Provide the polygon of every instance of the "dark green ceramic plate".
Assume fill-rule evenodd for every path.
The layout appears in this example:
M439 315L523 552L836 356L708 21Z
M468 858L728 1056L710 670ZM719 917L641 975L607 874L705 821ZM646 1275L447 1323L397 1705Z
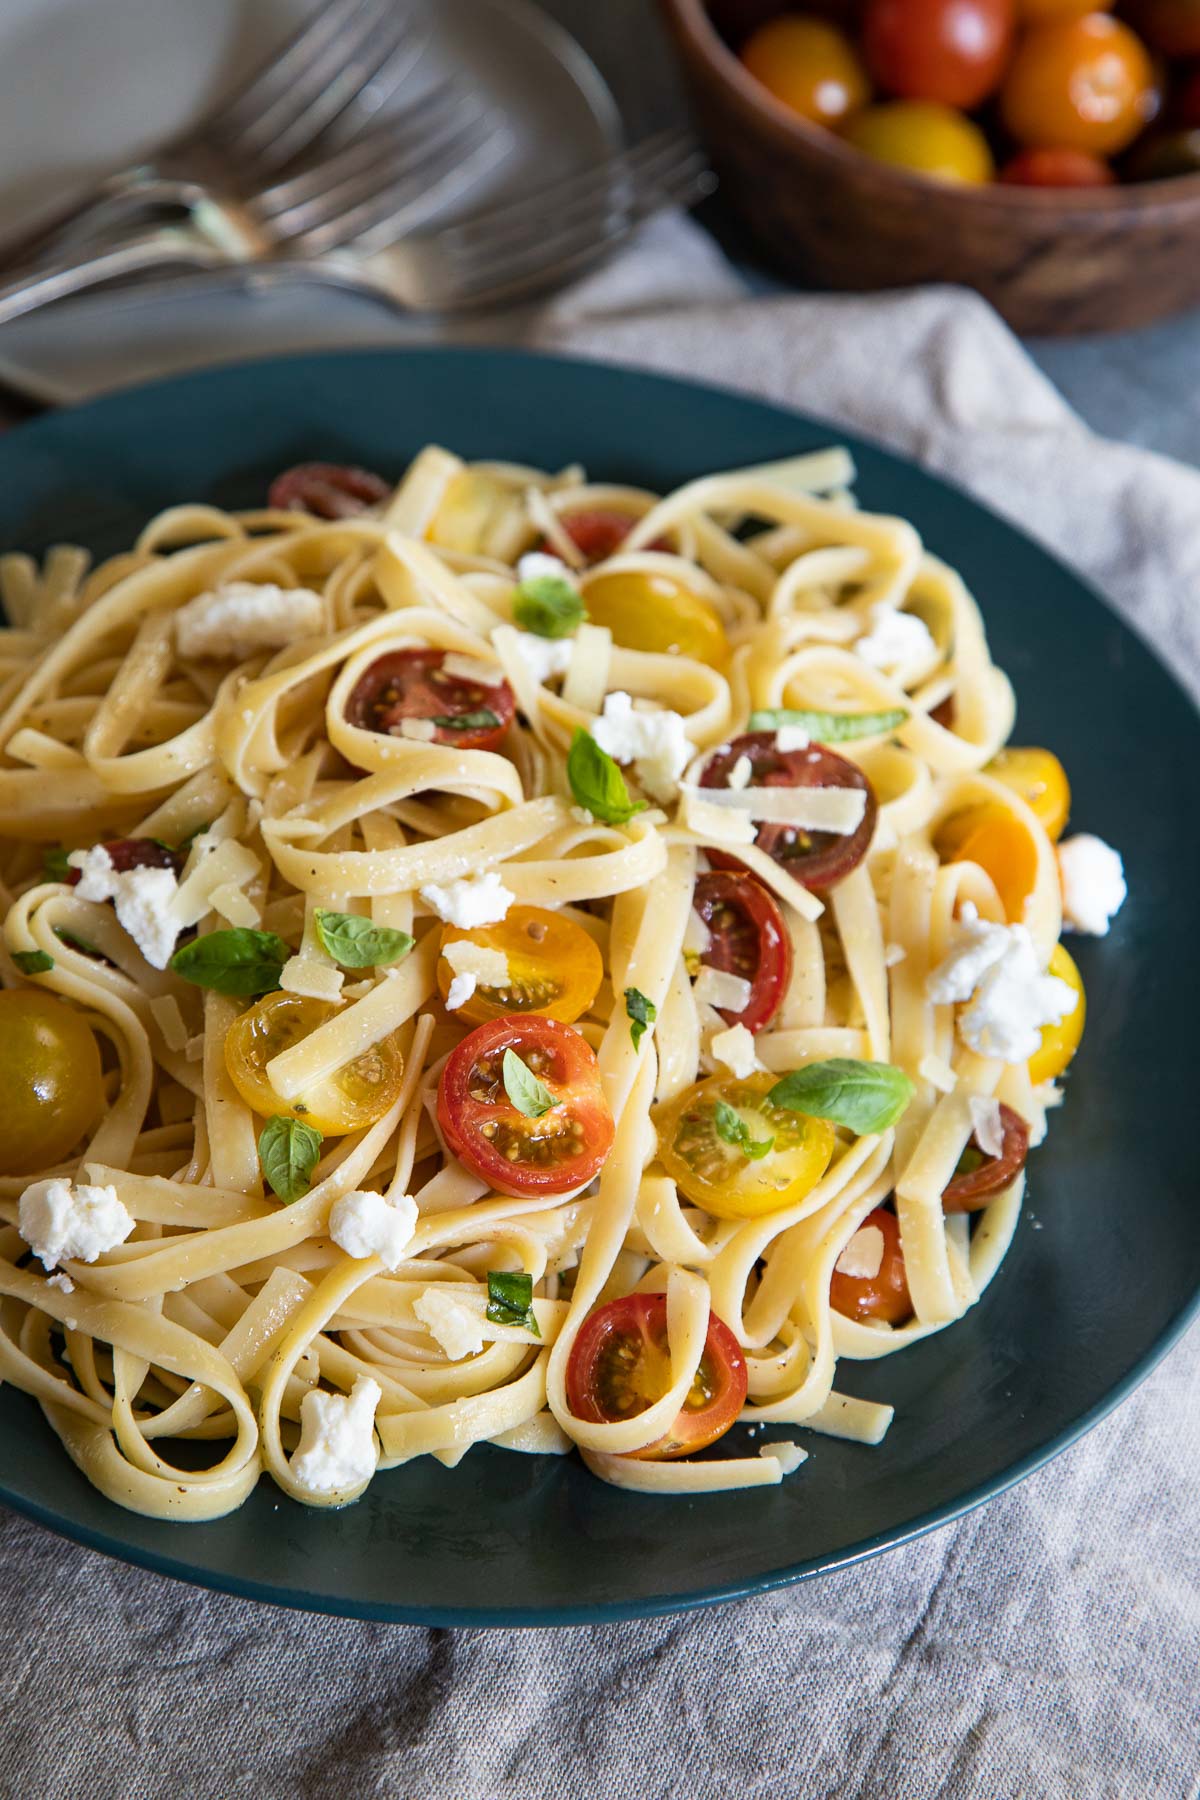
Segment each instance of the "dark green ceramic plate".
M103 555L127 545L148 515L185 498L258 505L270 474L299 459L354 460L394 474L431 439L470 457L513 458L551 467L582 459L592 476L664 489L702 473L848 440L858 462L861 503L913 519L931 548L961 569L983 606L996 658L1011 673L1019 699L1018 741L1053 745L1071 772L1076 825L1097 829L1124 851L1132 896L1109 939L1079 944L1090 1015L1065 1106L1033 1163L1026 1214L1002 1271L980 1305L949 1332L878 1365L840 1365L839 1386L897 1404L896 1424L879 1450L810 1437L811 1461L781 1487L687 1501L643 1498L603 1486L577 1462L477 1449L453 1472L430 1460L380 1476L363 1501L340 1514L304 1510L265 1481L239 1513L211 1525L170 1526L119 1511L82 1480L27 1397L0 1389L0 1498L91 1547L187 1580L299 1608L428 1624L548 1624L623 1618L690 1607L794 1581L898 1544L993 1496L1051 1458L1125 1397L1185 1328L1200 1298L1194 1167L1181 1153L1182 1125L1196 1113L1193 1031L1200 1008L1200 963L1192 946L1200 857L1195 800L1200 723L1188 700L1148 650L1064 567L970 499L910 465L818 422L729 393L605 367L504 353L419 350L279 360L167 382L37 421L0 440L0 547L36 549L63 533Z

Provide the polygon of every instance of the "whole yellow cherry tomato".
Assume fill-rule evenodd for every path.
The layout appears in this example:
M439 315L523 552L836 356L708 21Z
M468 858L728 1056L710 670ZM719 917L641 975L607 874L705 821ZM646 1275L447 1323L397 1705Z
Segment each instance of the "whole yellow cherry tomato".
M1002 782L1016 793L1032 810L1052 841L1058 840L1066 823L1070 806L1070 790L1067 775L1059 759L1047 749L1032 747L1007 747L999 751L983 772Z
M991 180L995 168L986 137L974 122L953 108L924 101L894 101L866 108L851 119L842 132L846 140L871 157L933 179L960 184L982 184Z
M22 988L0 992L0 1088L4 1097L3 1131L0 1135L0 1174L27 1174L62 1162L97 1122L104 1104L101 1061L95 1037L82 1015L52 993Z
M363 1129L382 1117L399 1094L403 1075L403 1059L394 1035L381 1040L289 1102L284 1100L271 1085L266 1072L268 1064L336 1015L340 1009L331 1003L277 991L264 997L235 1020L225 1039L225 1062L231 1080L246 1104L262 1117L283 1115L302 1119L329 1137Z
M769 20L753 33L740 52L743 64L784 106L809 121L834 128L870 98L870 83L861 59L846 36L834 26L817 19L785 16Z
M586 579L582 588L589 617L594 624L609 627L616 645L637 651L680 654L716 667L722 665L729 651L724 629L714 608L671 575L619 570Z
M689 1200L716 1216L729 1219L751 1218L779 1211L805 1196L817 1183L829 1165L836 1142L832 1123L771 1105L766 1096L779 1078L765 1071L746 1078L714 1077L693 1085L660 1108L655 1118L662 1164ZM718 1129L718 1108L722 1105L733 1110L751 1147L770 1142L770 1149L752 1156Z
M599 948L584 928L556 912L517 904L498 924L468 929L444 927L436 979L443 998L447 996L454 973L444 954L449 944L465 941L504 953L508 964L510 983L501 990L478 985L469 999L455 1012L455 1017L475 1024L517 1012L546 1016L570 1024L591 1006L603 978L603 962Z
M1047 973L1068 983L1078 995L1076 1007L1058 1024L1043 1027L1041 1046L1028 1063L1029 1077L1035 1085L1058 1077L1066 1068L1078 1049L1085 1023L1086 998L1082 979L1076 964L1060 942L1055 948L1048 963Z

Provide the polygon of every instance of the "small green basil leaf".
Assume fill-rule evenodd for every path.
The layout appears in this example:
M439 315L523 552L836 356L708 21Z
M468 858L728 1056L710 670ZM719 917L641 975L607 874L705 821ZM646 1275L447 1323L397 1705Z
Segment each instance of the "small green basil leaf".
M432 718L431 723L438 728L446 730L478 730L493 729L501 726L501 720L495 712L485 707L477 710L455 715L439 715Z
M12 961L22 974L32 975L46 972L54 968L55 962L52 956L41 950L17 951L12 953Z
M301 1198L309 1191L313 1173L319 1160L322 1135L313 1125L289 1116L275 1116L268 1120L258 1140L259 1159L265 1177L272 1190L287 1204Z
M197 985L234 997L256 997L277 989L283 967L292 953L286 943L274 933L245 928L231 928L201 936L177 950L170 960L171 970Z
M631 1022L630 1033L633 1046L637 1048L645 1031L657 1018L657 1010L654 1004L636 988L631 987L624 990L624 995L627 1015Z
M44 852L43 869L45 880L53 882L66 882L70 873L70 865L68 861L68 851L62 847L54 847Z
M617 763L595 741L587 732L577 729L568 755L567 776L576 803L604 822L617 825L624 825L638 812L645 809L645 803L632 801L624 778Z
M769 1103L811 1116L825 1118L861 1136L877 1134L894 1125L905 1111L915 1092L914 1083L904 1071L888 1063L838 1058L812 1063L786 1075L769 1091Z
M412 950L415 939L403 931L376 925L370 919L357 915L318 909L315 913L316 934L322 946L331 957L345 967L358 968L387 965L399 961Z
M510 1102L526 1117L541 1117L556 1104L554 1095L533 1073L524 1062L511 1048L507 1048L502 1059L502 1078Z
M902 708L873 712L839 714L821 711L782 709L755 710L750 716L748 728L751 732L774 730L789 726L802 728L813 741L825 743L844 742L867 736L881 735L896 730L910 715Z
M775 1137L758 1140L752 1139L745 1123L735 1108L724 1101L718 1101L715 1110L715 1123L718 1134L726 1143L741 1150L750 1160L759 1160L773 1148Z
M103 953L94 944L72 932L60 927L54 927L54 933L62 943L85 955L102 959Z
M557 639L571 635L588 616L581 594L571 582L563 577L551 575L532 578L519 583L513 607L514 622L522 629L546 638Z
M527 1328L536 1338L542 1336L532 1306L532 1276L528 1273L489 1271L486 1316L491 1323Z

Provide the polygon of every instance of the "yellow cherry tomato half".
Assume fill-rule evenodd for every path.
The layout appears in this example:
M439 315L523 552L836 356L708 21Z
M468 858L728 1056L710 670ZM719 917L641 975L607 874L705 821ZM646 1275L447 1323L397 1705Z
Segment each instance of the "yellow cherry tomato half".
M844 139L874 159L941 181L962 184L983 184L993 179L994 161L982 130L961 112L936 103L919 101L893 101L867 108L854 116L843 130Z
M285 1101L274 1089L265 1071L274 1058L303 1041L340 1011L336 1005L311 998L277 992L263 998L236 1019L225 1039L225 1062L231 1081L247 1105L261 1117L290 1116L304 1120L329 1137L364 1129L380 1118L399 1095L403 1074L403 1060L395 1036L385 1038L313 1085L292 1101Z
M956 827L957 845L947 860L974 862L991 877L1010 922L1019 923L1024 920L1026 902L1036 884L1039 852L1031 833L1020 820L1000 806L985 805L968 812Z
M443 1000L448 994L454 972L445 954L448 946L463 941L502 953L508 962L509 982L498 989L479 983L470 998L454 1013L455 1018L477 1024L515 1012L543 1016L571 1024L590 1008L603 979L603 962L598 946L582 926L556 912L528 906L512 906L503 922L469 929L444 927L436 977Z
M0 1174L26 1174L61 1163L98 1121L104 1102L101 1061L95 1036L80 1013L52 994L25 988L0 992L0 1089L4 1097L3 1131L0 1135Z
M722 623L713 606L672 576L635 571L616 571L598 574L583 584L583 593L590 621L610 629L615 643L621 647L641 651L683 655L716 667L722 665L729 651Z
M1058 840L1066 823L1070 806L1070 790L1066 772L1058 758L1051 751L1034 747L1010 747L1000 750L983 772L1002 782L1016 793L1032 810L1052 841Z
M693 1085L659 1108L655 1120L662 1164L687 1198L717 1217L732 1219L752 1218L778 1211L801 1199L816 1185L829 1165L836 1142L832 1123L771 1105L767 1096L779 1077L766 1071L746 1078L713 1077ZM752 1154L740 1145L738 1138L758 1153Z
M1043 1028L1041 1046L1027 1064L1031 1082L1036 1084L1057 1078L1066 1068L1076 1053L1083 1033L1086 1011L1086 996L1080 972L1066 949L1060 943L1055 947L1048 964L1047 973L1068 983L1078 995L1075 1007L1058 1025L1048 1025Z

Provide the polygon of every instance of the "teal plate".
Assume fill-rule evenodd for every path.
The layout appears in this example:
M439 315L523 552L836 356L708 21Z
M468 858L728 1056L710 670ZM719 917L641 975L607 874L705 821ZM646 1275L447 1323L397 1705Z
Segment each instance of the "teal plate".
M454 1472L429 1459L379 1476L363 1500L340 1514L303 1509L264 1480L242 1510L213 1524L173 1526L122 1512L85 1483L27 1396L0 1388L0 1498L57 1531L116 1557L192 1582L298 1608L425 1625L549 1625L654 1615L767 1590L899 1545L999 1493L1062 1450L1127 1395L1182 1332L1200 1304L1200 1236L1195 1229L1195 1172L1180 1127L1195 1111L1193 1022L1200 1013L1200 962L1191 946L1200 867L1195 798L1200 719L1163 666L1073 574L970 498L899 459L820 422L730 393L598 365L487 351L425 350L301 357L224 369L131 391L33 422L0 440L0 545L33 549L67 536L103 555L128 545L150 514L185 499L260 505L270 474L301 459L353 460L395 475L419 446L435 440L470 458L510 458L550 467L581 459L593 477L666 489L700 474L847 441L857 460L862 505L911 518L933 550L960 569L982 604L996 660L1011 673L1019 700L1018 741L1054 746L1072 775L1075 822L1114 841L1125 854L1132 895L1109 938L1077 947L1089 995L1088 1028L1063 1108L1033 1162L1026 1213L997 1281L962 1322L891 1360L839 1367L839 1386L898 1408L888 1440L876 1450L809 1435L807 1466L779 1487L686 1500L639 1497L597 1482L576 1459L534 1458L479 1447Z

